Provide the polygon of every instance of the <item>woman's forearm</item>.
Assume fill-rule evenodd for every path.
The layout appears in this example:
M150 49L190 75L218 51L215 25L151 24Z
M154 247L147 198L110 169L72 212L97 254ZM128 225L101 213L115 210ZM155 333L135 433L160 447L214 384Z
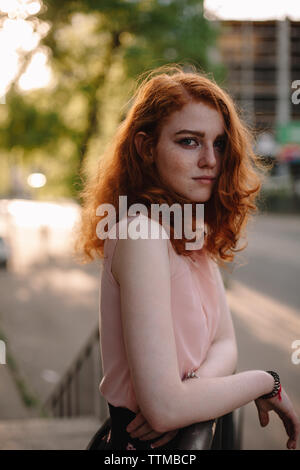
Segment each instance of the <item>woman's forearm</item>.
M201 365L195 372L200 377L220 377L234 374L237 368L238 353L237 350L236 343L229 339L224 339L216 342L212 344L208 352L207 356L205 360Z
M272 376L266 372L261 370L250 370L233 375L222 377L209 378L205 377L195 378L180 382L179 386L172 389L161 408L160 419L156 423L156 430L160 432L165 432L184 427L197 422L201 422L220 417L238 408L247 404L262 395L272 391L274 384L274 380Z

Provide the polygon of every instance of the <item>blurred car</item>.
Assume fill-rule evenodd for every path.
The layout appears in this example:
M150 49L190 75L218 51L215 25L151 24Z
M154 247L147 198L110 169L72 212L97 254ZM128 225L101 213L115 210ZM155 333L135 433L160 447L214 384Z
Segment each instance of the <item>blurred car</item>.
M0 236L0 267L7 268L7 266L9 258L9 249L8 245L2 236Z

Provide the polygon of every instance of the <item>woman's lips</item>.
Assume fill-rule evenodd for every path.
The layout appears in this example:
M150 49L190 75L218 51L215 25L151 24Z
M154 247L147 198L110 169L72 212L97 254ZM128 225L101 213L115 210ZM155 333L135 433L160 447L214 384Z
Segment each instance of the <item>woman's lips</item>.
M212 184L215 180L215 178L193 178L194 180L204 184Z

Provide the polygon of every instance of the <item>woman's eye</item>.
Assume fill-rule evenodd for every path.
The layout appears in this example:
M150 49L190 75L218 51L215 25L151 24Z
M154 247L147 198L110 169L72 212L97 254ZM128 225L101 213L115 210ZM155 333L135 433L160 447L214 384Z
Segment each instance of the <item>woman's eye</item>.
M221 141L216 141L214 145L221 151L224 151L225 150L225 146L226 144L224 140L219 140Z
M193 143L197 145L198 143L196 139L192 138L185 138L181 140L180 139L179 143L187 146L192 146L191 143Z

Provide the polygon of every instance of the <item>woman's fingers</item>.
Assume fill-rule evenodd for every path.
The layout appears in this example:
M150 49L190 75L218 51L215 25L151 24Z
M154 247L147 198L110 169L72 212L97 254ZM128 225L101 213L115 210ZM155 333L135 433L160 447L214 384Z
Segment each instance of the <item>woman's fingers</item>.
M292 449L296 449L298 437L299 437L299 423L298 419L292 416L290 417L285 417L283 420L286 431L289 437L289 438L287 442L287 448Z
M159 433L153 430L146 420L145 419L141 412L138 409L138 411L135 418L130 422L126 428L127 432L129 432L131 438L138 438L141 440L150 440L160 436L164 434L165 433Z
M131 438L140 438L145 435L147 434L147 436L149 432L154 432L155 434L154 438L155 437L159 436L163 433L157 433L151 428L147 422L146 422L139 427L129 433Z
M174 431L167 432L162 438L155 442L156 443L151 444L151 447L154 448L161 446L165 444L174 438L178 432L178 430L174 430Z
M176 430L166 433L159 433L153 430L145 419L140 410L136 415L134 419L130 422L126 428L127 432L129 433L131 438L137 438L144 441L153 439L163 435L163 437L159 440L154 443L153 446L154 447L160 446L170 441L177 434L178 430Z
M160 433L153 431L150 432L140 437L139 439L145 441L145 440L149 440L153 439L162 435L164 433Z
M260 409L258 411L260 423L262 427L264 427L268 425L269 421L269 417L268 412L264 411Z
M126 428L126 431L129 432L135 431L138 428L144 423L146 422L144 417L141 412L138 412L133 420L130 422Z
M299 425L300 427L299 421L296 415L292 413L284 414L280 412L277 412L283 423L287 434L289 438L286 445L288 449L296 449L297 444L297 440L299 436Z

